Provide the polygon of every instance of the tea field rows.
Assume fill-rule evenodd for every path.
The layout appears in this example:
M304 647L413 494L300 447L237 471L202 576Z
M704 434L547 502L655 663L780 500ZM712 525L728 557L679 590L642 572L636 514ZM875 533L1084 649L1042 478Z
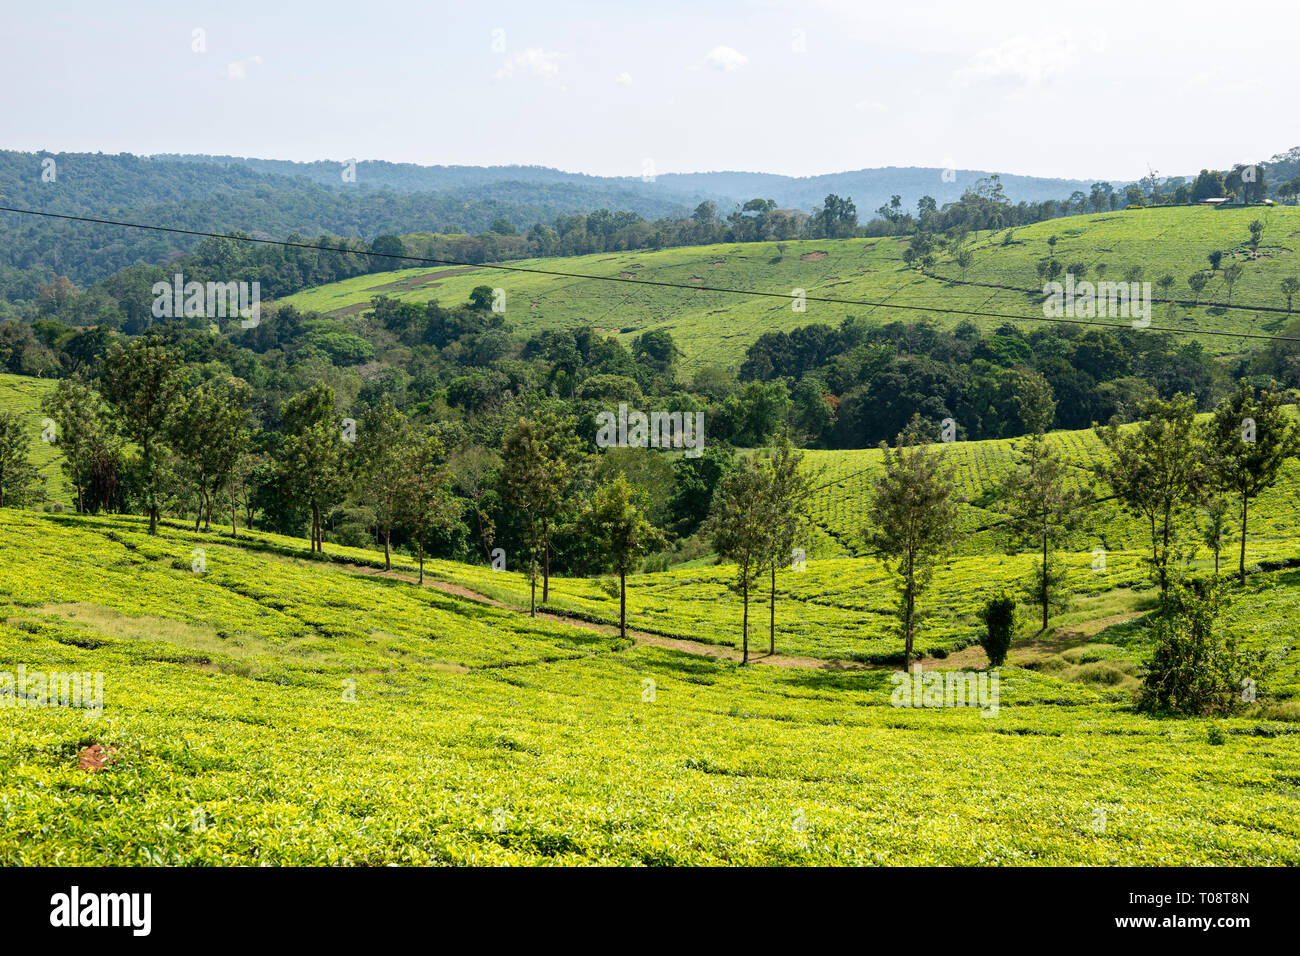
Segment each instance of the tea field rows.
M790 301L699 289L669 288L478 268L452 271L443 266L378 273L310 289L280 301L342 318L359 314L378 293L413 302L463 303L474 286L486 284L506 290L506 319L523 332L582 325L617 331L625 341L648 328L667 328L685 355L680 363L686 375L708 365L736 367L761 333L817 322L835 325L850 315L881 322L931 319L949 326L966 319L989 331L1007 320L959 314L961 310L1021 316L1025 328L1042 322L1042 283L1034 268L1039 260L1053 254L1066 269L1078 261L1088 267L1087 278L1121 281L1134 266L1154 285L1166 272L1176 279L1168 298L1192 299L1186 276L1209 267L1206 256L1217 249L1244 270L1230 294L1219 270L1195 305L1156 305L1152 324L1174 328L1215 353L1236 353L1248 344L1240 338L1193 335L1197 329L1266 334L1278 330L1288 317L1280 280L1300 273L1294 251L1300 244L1300 206L1259 208L1168 207L1079 215L970 236L972 263L965 271L945 252L927 276L902 262L908 238L817 240L686 247L510 262L511 266L611 278L631 278L693 286L789 293L800 287L810 295L874 303L860 306L809 301L806 313L793 312ZM1249 223L1257 218L1266 225L1257 255L1248 250ZM959 311L950 315L923 311L926 306ZM1054 253L1046 240L1058 237Z
M0 670L99 671L104 675L103 715L74 708L0 707L0 864L819 864L1300 864L1300 741L1293 724L1251 716L1220 721L1225 743L1210 744L1205 720L1155 720L1133 714L1121 693L1013 665L1002 668L999 712L891 708L889 670L840 671L751 667L639 645L477 604L331 563L296 559L285 541L264 535L236 543L171 527L150 539L136 519L87 519L0 509ZM1268 614L1294 622L1296 582L1271 575ZM109 756L99 773L80 769L78 756L97 743ZM699 602L677 599L662 612L667 621Z

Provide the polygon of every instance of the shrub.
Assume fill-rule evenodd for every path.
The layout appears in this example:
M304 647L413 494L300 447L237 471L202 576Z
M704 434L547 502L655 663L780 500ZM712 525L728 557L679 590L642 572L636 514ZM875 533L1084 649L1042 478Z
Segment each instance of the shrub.
M1224 636L1216 625L1220 614L1221 592L1217 581L1207 585L1185 584L1171 590L1168 599L1154 621L1155 646L1146 666L1146 672L1137 702L1139 709L1150 712L1209 715L1228 714L1242 705L1242 688L1248 679L1258 682L1263 675L1265 656L1262 652L1251 653L1240 648L1234 635Z
M985 626L985 631L980 642L988 657L990 665L996 667L1004 663L1017 627L1017 604L1015 598L1009 594L1003 592L990 599L984 606L980 614Z

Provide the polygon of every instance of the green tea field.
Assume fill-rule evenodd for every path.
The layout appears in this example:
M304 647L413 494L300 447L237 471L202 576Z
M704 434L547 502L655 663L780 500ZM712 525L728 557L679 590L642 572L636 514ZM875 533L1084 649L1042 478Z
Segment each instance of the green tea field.
M42 439L42 428L35 426L42 421L40 406L43 396L56 385L53 380L6 374L0 374L0 410L16 414L26 423L30 423L30 455L44 482L46 500L49 504L64 507L72 507L72 490L60 465L61 457L55 445Z
M1042 322L1042 283L1034 269L1040 259L1053 255L1066 268L1081 262L1089 278L1122 281L1134 267L1154 287L1166 273L1175 280L1167 295L1153 287L1152 325L1190 334L1199 329L1264 334L1278 331L1289 316L1280 280L1295 273L1294 251L1300 244L1300 207L1260 208L1169 207L1075 216L970 236L971 265L964 271L947 252L927 275L901 260L908 239L794 240L789 242L691 247L512 262L512 267L704 287L697 290L498 270L437 267L372 274L304 291L280 301L341 318L362 313L379 293L412 302L464 303L473 287L484 284L505 289L507 321L522 331L583 325L620 332L625 340L649 328L667 328L684 353L682 367L688 373L711 364L734 368L761 333L817 322L835 325L847 316L913 322L928 318L949 326L966 319L989 331L1007 320L963 311L1021 316L1026 324ZM1242 275L1230 290L1219 269L1194 304L1186 277L1208 267L1206 256L1214 250L1225 252L1223 264L1242 264ZM789 293L800 287L810 296L859 300L870 305L842 305L812 301L801 314L782 298L742 296L709 288ZM1220 336L1193 337L1215 353L1236 353L1246 340ZM1258 218L1265 226L1260 247L1251 253L1248 224ZM957 311L927 313L925 306Z
M638 575L629 597L635 625L656 632L626 641L580 622L536 617L484 603L481 594L518 607L526 589L521 575L435 561L429 586L375 573L376 553L327 546L327 560L310 560L299 541L256 533L236 541L167 524L151 538L139 519L80 517L2 510L0 522L0 670L103 673L103 709L7 707L0 710L0 864L362 864L549 863L588 864L1300 864L1300 736L1283 700L1298 693L1294 631L1300 616L1300 574L1286 570L1255 574L1230 623L1281 665L1260 706L1227 720L1157 719L1134 714L1127 695L1145 640L1140 614L1150 603L1122 555L1104 579L1079 567L1075 608L1043 636L1022 639L1003 668L997 709L891 707L891 670L841 660L859 652L898 649L880 614L890 597L875 563L862 559L811 560L805 575L782 574L778 652L824 658L744 667L716 653L737 639L738 603L722 591L722 569ZM955 652L928 667L982 666L967 615L977 587L995 585L1020 558L957 558L937 583L933 642ZM551 611L609 621L618 603L592 581L554 579ZM679 639L681 648L652 643L661 634Z

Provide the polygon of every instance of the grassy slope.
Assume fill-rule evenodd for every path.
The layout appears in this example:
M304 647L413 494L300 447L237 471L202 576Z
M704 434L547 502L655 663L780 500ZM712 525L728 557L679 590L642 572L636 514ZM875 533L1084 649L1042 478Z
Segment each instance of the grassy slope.
M1128 712L1122 695L1013 666L1002 668L1000 713L892 708L887 671L844 672L747 668L619 641L282 554L287 542L266 536L238 547L173 528L151 540L135 519L86 519L0 510L0 666L104 672L106 708L102 719L71 709L0 709L0 863L248 863L927 863L1300 864L1295 726L1245 718L1226 720L1227 743L1211 747L1204 722L1151 720ZM1296 619L1299 587L1283 575L1271 580L1256 605L1277 622ZM106 771L77 770L78 752L94 741L116 749ZM192 572L195 547L203 548L207 573ZM342 700L347 681L356 681L356 703Z
M14 412L29 424L31 439L31 457L45 481L48 503L70 507L72 503L72 492L65 475L59 466L60 456L56 447L41 439L42 430L40 404L44 394L54 387L56 381L0 373L0 412Z
M1152 284L1167 272L1177 280L1170 298L1192 298L1185 279L1194 271L1208 268L1205 255L1218 248L1246 267L1232 294L1233 304L1286 308L1279 284L1284 276L1298 274L1294 250L1300 246L1300 207L1233 209L1178 207L1068 217L1016 229L1011 245L1002 245L1005 232L973 236L974 263L965 273L945 257L930 278L904 266L900 257L906 239L791 241L782 255L775 243L704 246L527 261L510 264L609 277L625 274L643 279L787 293L801 287L809 294L882 303L882 307L809 303L807 313L794 313L786 300L484 270L451 273L444 267L374 274L309 290L283 300L304 309L353 315L379 291L410 301L465 302L472 287L483 283L507 289L507 318L522 331L586 324L601 328L641 330L660 327L669 329L686 355L681 365L688 372L709 364L737 365L746 349L762 332L816 322L836 324L848 314L886 321L915 321L934 314L896 306L928 306L1005 313L1041 321L1041 287L1033 265L1048 253L1047 237L1059 236L1055 254L1066 266L1082 260L1094 280L1101 262L1108 280L1121 281L1129 266L1141 265ZM1203 293L1201 307L1156 306L1152 324L1186 330L1276 331L1285 314L1225 308L1227 286L1216 277ZM1266 226L1258 260L1245 259L1249 221L1259 218ZM1214 352L1237 352L1243 340L1208 336L1200 338ZM994 329L1004 320L971 318L983 328ZM951 325L963 316L936 319Z

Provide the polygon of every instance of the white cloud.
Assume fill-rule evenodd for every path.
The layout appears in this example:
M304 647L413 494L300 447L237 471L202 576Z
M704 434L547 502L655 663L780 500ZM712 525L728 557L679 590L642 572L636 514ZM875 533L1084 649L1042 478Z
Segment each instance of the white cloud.
M864 99L856 103L854 109L860 112L883 112L888 109L884 104L877 100L868 100Z
M736 71L748 63L748 57L731 47L720 44L712 50L703 58L706 64L716 69L726 72Z
M546 80L555 78L559 72L559 53L545 51L539 48L529 48L513 55L494 75L497 80L510 78L517 72L534 76Z
M247 69L249 65L261 65L261 56L255 55L244 60L234 62L227 64L226 71L226 77L231 80L242 81L246 80L248 74Z
M620 85L627 86L631 86L633 82L631 75L627 72L623 72L616 77L615 82Z
M966 86L982 80L1008 80L1027 85L1037 85L1065 73L1080 62L1079 51L1072 39L1062 34L1048 34L1033 36L1021 34L1009 38L998 45L981 50L971 57L967 66L955 71L954 78Z

